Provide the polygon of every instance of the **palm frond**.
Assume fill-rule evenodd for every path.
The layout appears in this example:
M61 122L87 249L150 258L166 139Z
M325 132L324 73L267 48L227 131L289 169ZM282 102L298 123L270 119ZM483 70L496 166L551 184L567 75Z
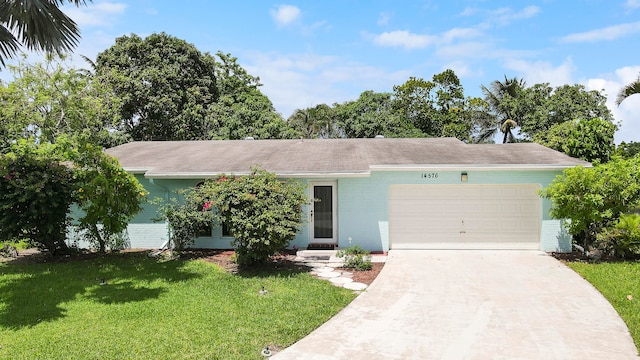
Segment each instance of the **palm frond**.
M621 89L617 96L616 101L616 105L620 106L621 103L628 97L635 94L640 94L640 77L638 77L638 79Z
M61 11L58 7L67 2L77 6L86 5L86 0L26 0L18 1L0 0L0 61L4 66L4 60L15 55L21 44L29 50L60 54L72 50L78 43L80 36L80 31L75 22Z
M4 60L12 57L16 55L19 49L20 44L13 34L7 29L3 26L0 25L0 63L3 67L6 65Z

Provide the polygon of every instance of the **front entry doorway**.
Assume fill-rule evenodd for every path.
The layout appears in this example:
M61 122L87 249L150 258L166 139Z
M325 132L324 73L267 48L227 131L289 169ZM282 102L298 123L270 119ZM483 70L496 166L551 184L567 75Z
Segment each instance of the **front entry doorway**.
M310 238L310 246L324 246L329 247L337 245L337 198L336 194L337 182L315 182L311 184L311 194L313 203L311 207L311 212L310 216L311 220L310 227L311 231Z

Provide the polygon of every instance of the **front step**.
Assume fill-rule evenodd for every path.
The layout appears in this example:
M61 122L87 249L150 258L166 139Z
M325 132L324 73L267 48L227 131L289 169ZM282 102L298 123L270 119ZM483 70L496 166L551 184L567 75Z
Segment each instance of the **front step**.
M337 243L309 243L307 247L307 250L333 250L337 247Z
M340 264L344 263L343 258L336 257L337 250L301 250L296 253L296 257L295 261L303 263L331 263Z

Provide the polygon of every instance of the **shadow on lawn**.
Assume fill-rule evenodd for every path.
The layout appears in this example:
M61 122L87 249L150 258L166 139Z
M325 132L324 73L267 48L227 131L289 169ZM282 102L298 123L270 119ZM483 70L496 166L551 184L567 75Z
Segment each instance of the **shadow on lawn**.
M178 282L191 279L200 275L184 270L184 261L171 261L163 262L150 258L144 252L106 255L84 260L73 260L63 263L7 264L0 266L0 328L14 329L36 325L41 322L52 321L65 316L65 303L84 298L98 303L112 304L142 301L159 297L168 290L162 287L163 282Z
M265 264L257 264L250 266L238 267L237 275L246 278L266 278L270 277L281 278L287 278L302 273L309 273L309 267L297 264L292 261L284 259L277 259L273 261Z

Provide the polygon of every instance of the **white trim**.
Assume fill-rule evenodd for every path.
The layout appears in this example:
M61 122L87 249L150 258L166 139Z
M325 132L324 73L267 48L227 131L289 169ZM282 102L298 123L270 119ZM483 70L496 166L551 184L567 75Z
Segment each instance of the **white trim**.
M310 172L304 173L290 172L275 172L276 176L280 178L307 178L311 179L334 178L347 178L370 177L370 171L364 171L362 172ZM227 172L202 172L168 173L158 173L148 172L144 173L145 178L170 179L199 179L214 178L223 174L241 176L249 175L251 172L237 172L229 171ZM125 168L125 171L132 172L132 170Z
M592 167L592 164L561 165L533 164L523 164L519 165L507 164L503 165L489 164L470 164L466 165L456 164L426 164L422 165L371 165L370 168L373 171L423 171L427 170L452 171L462 171L472 169L482 171L499 171L512 170L529 171L552 170L563 170L577 166Z
M330 181L313 181L309 182L309 198L312 202L309 210L313 209L314 189L315 186L331 186L332 190L332 223L333 231L331 239L315 239L314 228L314 221L310 211L309 214L309 242L316 242L320 241L327 242L333 242L338 244L338 184L337 180L332 180Z

